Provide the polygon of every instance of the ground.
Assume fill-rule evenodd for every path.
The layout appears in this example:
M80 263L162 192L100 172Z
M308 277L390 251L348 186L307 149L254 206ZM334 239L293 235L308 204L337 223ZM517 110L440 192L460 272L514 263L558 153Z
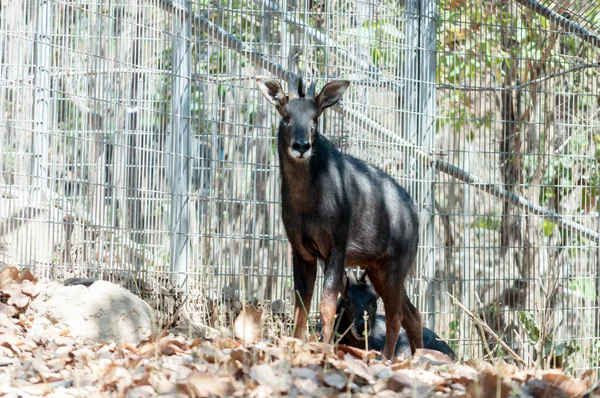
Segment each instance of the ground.
M592 385L592 372L587 372L580 378L573 378L558 370L524 369L511 364L476 361L458 363L435 351L420 350L411 358L400 357L389 363L381 361L379 354L341 345L331 345L282 337L274 341L255 341L258 334L237 332L244 340L221 335L203 339L176 336L165 330L157 332L138 344L86 343L59 323L46 322L41 329L35 319L45 316L32 310L30 304L40 292L36 280L30 272L13 269L0 273L0 396L13 397L43 396L54 397L155 397L194 397L217 396L260 397L285 395L298 396L405 396L500 397L519 396L542 397L589 397L600 396L598 385ZM252 323L255 316L236 322L236 328Z

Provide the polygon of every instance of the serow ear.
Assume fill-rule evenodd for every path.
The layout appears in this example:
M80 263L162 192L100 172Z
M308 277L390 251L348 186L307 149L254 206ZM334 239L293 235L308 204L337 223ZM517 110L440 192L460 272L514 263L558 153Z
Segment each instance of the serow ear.
M288 116L285 110L285 106L288 101L288 96L284 93L282 88L280 84L277 80L268 78L266 79L257 79L257 83L258 87L263 95L270 103L274 105L282 117Z
M319 116L323 111L323 110L334 105L339 101L346 90L349 87L350 83L349 81L341 80L337 80L327 83L315 99L318 109Z

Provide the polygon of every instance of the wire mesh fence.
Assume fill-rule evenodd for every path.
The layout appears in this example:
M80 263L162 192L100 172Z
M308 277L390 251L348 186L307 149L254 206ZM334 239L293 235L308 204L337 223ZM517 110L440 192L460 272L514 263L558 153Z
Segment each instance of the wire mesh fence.
M455 0L356 1L203 1L163 0L137 1L13 1L0 3L0 124L2 193L0 211L0 261L30 267L51 280L82 274L127 282L143 292L173 276L189 298L186 305L198 321L216 324L223 318L217 307L236 312L242 300L258 300L270 311L289 319L293 298L290 253L280 218L278 161L275 148L278 117L256 89L255 77L298 75L317 82L317 89L336 77L352 81L341 105L323 114L321 130L339 149L368 161L394 176L415 197L421 216L420 251L409 291L428 325L455 347L463 358L504 355L489 332L484 333L453 304L448 292L480 317L526 361L577 351L560 359L576 369L598 367L600 322L598 311L600 156L598 53L594 21L600 19L600 9L583 2L470 2ZM541 343L536 346L536 324Z
M574 1L569 8L580 17L570 19L574 26L569 26L554 16L568 12L569 5L556 2L539 3L530 1L481 3L481 7L473 7L468 2L444 1L440 3L440 34L438 38L438 110L436 147L443 150L447 162L533 204L538 205L582 226L579 230L560 225L551 217L540 217L521 210L516 202L497 200L475 189L476 185L462 184L438 172L436 195L437 213L436 231L444 249L437 252L442 289L453 293L469 308L478 310L481 317L516 351L528 359L557 356L556 362L565 361L570 351L581 350L569 358L571 367L598 367L598 233L599 228L598 199L599 122L598 115L598 46L582 35L580 22L600 17L598 7ZM451 333L468 339L462 348L469 351L483 345L473 337L480 335L460 313L451 317ZM482 353L498 347L488 332Z

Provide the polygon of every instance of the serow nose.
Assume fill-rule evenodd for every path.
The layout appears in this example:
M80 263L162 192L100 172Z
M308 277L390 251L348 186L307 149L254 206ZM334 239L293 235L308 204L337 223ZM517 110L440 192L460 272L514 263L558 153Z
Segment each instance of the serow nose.
M292 149L298 151L301 155L303 154L310 149L311 145L310 143L305 140L295 140L292 145Z

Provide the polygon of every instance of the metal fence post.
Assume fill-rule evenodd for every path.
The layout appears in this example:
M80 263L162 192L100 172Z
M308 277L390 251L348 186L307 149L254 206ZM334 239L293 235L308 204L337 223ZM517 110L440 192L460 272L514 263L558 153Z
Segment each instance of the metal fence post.
M52 4L50 0L40 0L37 12L35 48L35 83L33 139L32 177L32 185L36 200L46 200L48 185L48 159L50 103L50 73L52 37Z
M434 114L435 110L435 10L436 0L408 0L406 4L406 50L404 108L404 139L426 150L433 149L435 130ZM416 157L406 156L406 168L411 179L410 190L419 208L421 225L420 230L420 250L417 259L417 275L427 283L424 288L418 284L415 286L418 297L418 305L422 312L428 312L427 325L434 327L435 298L434 294L435 258L433 249L435 240L433 219L434 205L433 181L435 172L432 166L418 161Z
M417 144L429 150L434 150L436 97L436 24L435 20L437 0L420 0L419 9L419 87L419 102L420 120L418 124L418 133ZM427 285L425 297L427 311L429 315L427 323L430 327L435 328L435 264L435 242L434 219L435 204L434 188L435 168L431 165L419 164L418 168L424 168L417 174L422 177L420 182L421 200L426 215L420 219L425 221L423 229L425 241L421 243L425 248L423 267Z
M172 274L176 274L176 279L184 294L188 294L188 271L190 247L189 236L189 202L190 162L190 94L191 72L191 46L190 39L191 31L190 6L187 0L178 0L179 7L187 12L177 11L172 14L173 31L173 56L172 105L172 115L170 137L171 151L170 156L171 162L171 206L170 233L171 237L170 256L170 270Z

